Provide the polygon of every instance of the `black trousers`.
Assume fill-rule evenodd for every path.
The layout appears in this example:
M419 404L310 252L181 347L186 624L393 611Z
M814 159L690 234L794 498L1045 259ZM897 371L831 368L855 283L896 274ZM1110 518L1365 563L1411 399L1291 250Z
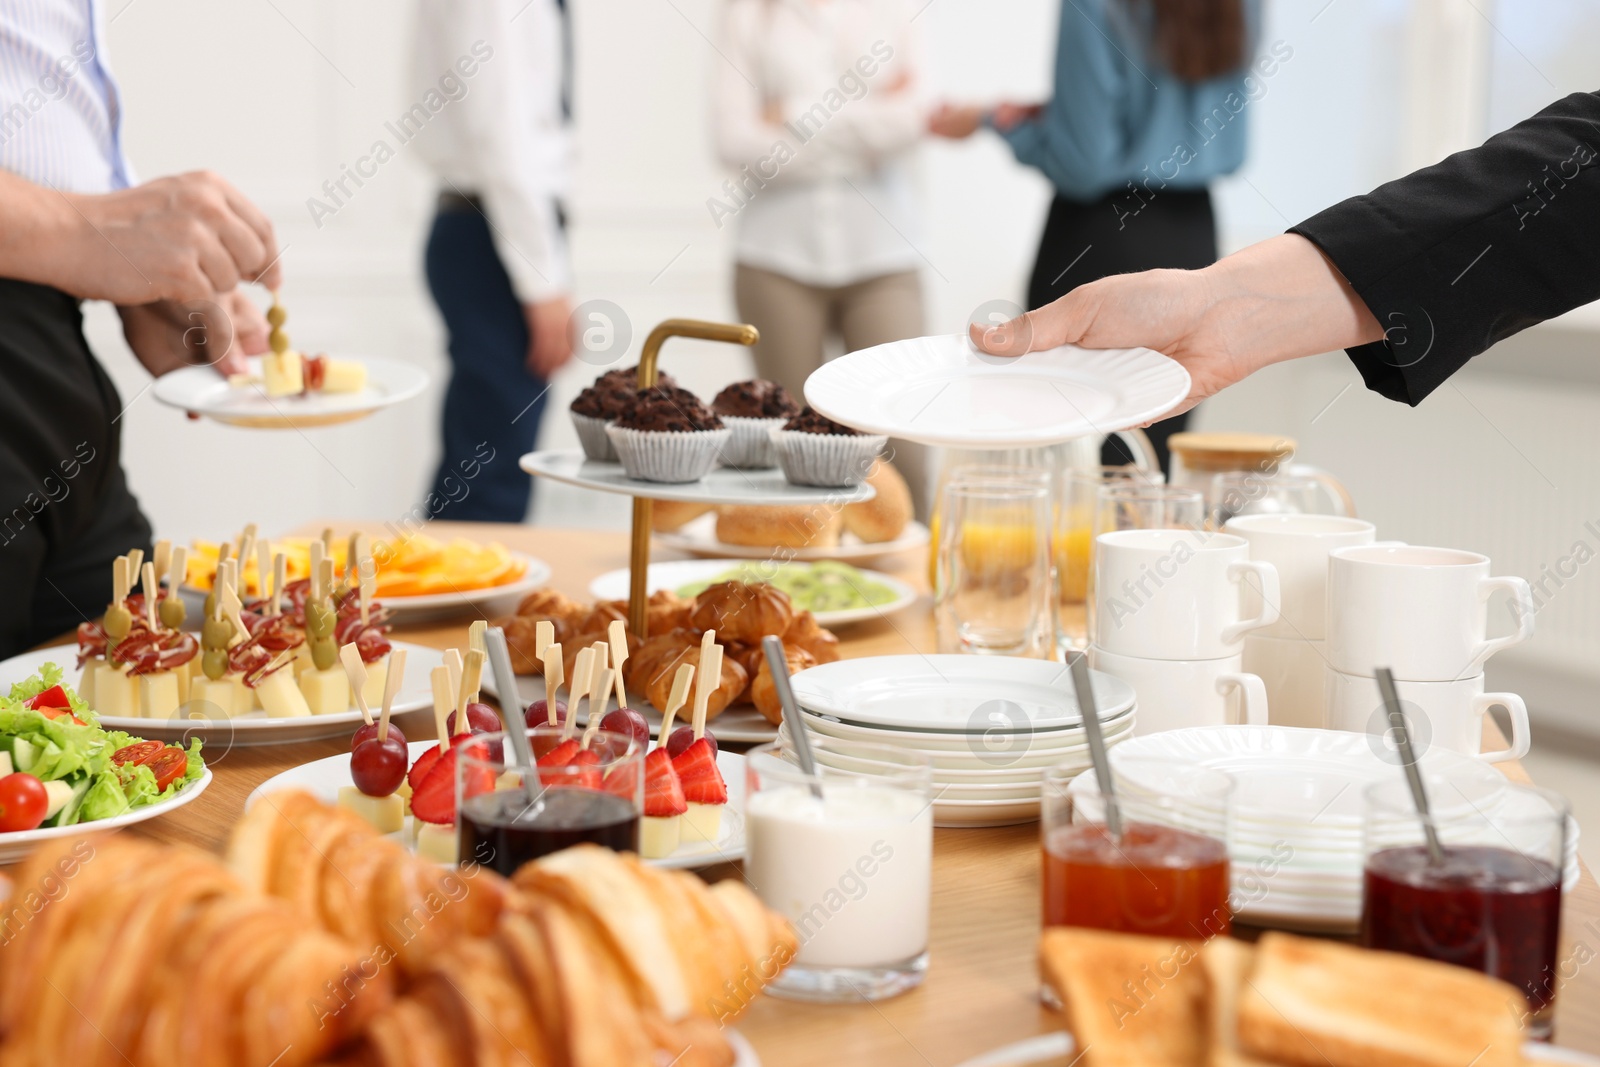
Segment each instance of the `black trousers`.
M1139 198L1125 191L1088 204L1056 196L1052 201L1029 286L1028 305L1030 310L1044 306L1080 285L1114 274L1164 268L1199 269L1217 260L1215 222L1208 190L1153 190ZM1164 470L1169 469L1168 437L1186 428L1188 412L1155 424L1146 431L1155 445ZM1111 438L1102 449L1102 462L1119 465L1132 460L1121 440Z
M111 561L134 547L150 552L151 528L130 491L120 464L120 400L111 380L86 346L78 300L53 288L0 278L0 657L11 655L71 629L104 611L112 593Z

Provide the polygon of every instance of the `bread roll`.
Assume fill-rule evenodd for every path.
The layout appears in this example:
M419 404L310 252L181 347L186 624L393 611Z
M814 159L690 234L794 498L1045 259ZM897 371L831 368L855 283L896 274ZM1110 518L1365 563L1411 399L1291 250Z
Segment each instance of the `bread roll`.
M763 654L750 686L750 697L757 710L769 721L776 725L782 723L782 712L769 663ZM815 658L803 648L785 644L784 650L788 671L791 675L817 664Z
M725 544L756 547L805 548L812 547L825 548L837 546L842 523L839 506L826 504L799 506L731 506L719 510L716 526L716 538Z
M865 481L876 489L876 495L869 500L845 505L840 512L843 528L865 543L879 543L893 540L899 536L913 517L912 497L908 486L904 479L892 465L880 459L874 464Z
M820 626L811 612L804 611L797 613L788 632L782 635L785 644L802 648L812 656L818 664L838 661L841 657L838 648L838 638L830 631Z
M677 530L699 516L714 510L713 505L677 501L653 500L651 511L651 527L656 532L669 532Z
M688 612L688 625L695 630L716 630L719 640L755 645L765 636L781 636L788 631L796 613L787 594L767 584L729 581L712 585L695 597Z

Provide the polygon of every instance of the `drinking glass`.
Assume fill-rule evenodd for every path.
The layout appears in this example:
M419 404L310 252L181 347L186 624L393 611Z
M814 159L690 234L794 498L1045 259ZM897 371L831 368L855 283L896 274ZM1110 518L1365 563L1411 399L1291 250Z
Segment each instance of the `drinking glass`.
M1204 495L1198 489L1162 484L1141 484L1131 479L1104 484L1099 487L1094 512L1085 605L1087 639L1092 643L1096 630L1096 596L1093 561L1097 542L1102 534L1123 530L1156 529L1205 529L1206 507Z
M1082 650L1087 646L1088 634L1085 605L1089 581L1089 570L1094 537L1094 524L1100 489L1106 486L1161 485L1163 476L1159 470L1144 470L1130 466L1067 467L1058 473L1055 536L1055 562L1060 590L1057 632L1063 654L1068 650Z
M792 923L800 944L794 959L765 991L776 996L822 1002L855 1002L887 998L920 985L926 973L931 889L932 813L931 761L897 746L812 736L815 774L805 774L787 737L751 750L746 757L745 840L744 879L764 902Z
M508 877L527 862L582 842L591 842L619 851L639 852L640 819L643 812L643 748L630 735L598 729L585 750L593 755L579 763L529 768L519 763L503 732L479 734L460 741L456 761L458 852L462 863L476 863ZM564 740L560 727L542 726L525 730L536 761L554 751ZM582 738L582 729L573 732L574 742Z
M1369 785L1364 792L1363 849L1365 854L1361 935L1363 945L1463 966L1501 978L1520 990L1527 1000L1526 1026L1535 1039L1548 1039L1551 1033L1569 805L1558 793L1531 786L1510 785L1489 801L1471 801L1442 783L1429 791L1432 820L1443 852L1439 860L1432 860L1408 784L1398 779Z
M1050 543L1053 521L1048 473L1030 468L971 466L956 469L946 487L939 524L935 589L939 652L987 654L1047 658L1055 654L1055 574Z
M1211 479L1208 498L1210 514L1218 528L1235 516L1261 514L1310 514L1348 516L1353 513L1349 495L1342 485L1330 476L1279 469L1271 472L1239 471L1219 473Z
M1116 803L1122 822L1120 839L1110 835L1106 819L1107 800L1091 772L1083 772L1080 760L1051 767L1043 777L1041 819L1043 858L1043 926L1066 925L1184 939L1202 939L1231 931L1229 836L1234 781L1228 774L1180 760L1143 757L1115 761Z

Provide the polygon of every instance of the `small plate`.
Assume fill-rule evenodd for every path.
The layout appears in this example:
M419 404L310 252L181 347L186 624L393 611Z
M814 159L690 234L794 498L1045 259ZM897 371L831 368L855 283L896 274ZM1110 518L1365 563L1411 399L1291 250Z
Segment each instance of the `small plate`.
M661 483L628 478L620 463L589 461L581 450L543 450L521 456L520 466L527 473L590 489L637 497L693 503L775 505L814 504L845 504L871 499L877 491L867 483L845 488L828 488L796 485L788 482L780 469L746 471L732 468L716 468L698 481L686 483Z
M1066 345L1017 357L997 357L979 351L964 334L912 338L856 351L827 362L805 381L806 402L824 415L861 431L934 445L987 449L1044 445L1140 425L1168 412L1189 394L1190 376L1178 362L1145 347L1095 350Z
M170 798L114 817L62 827L36 829L29 831L0 833L0 864L17 863L26 858L37 845L57 838L80 836L111 830L138 824L171 812L193 801L212 783L213 772L207 767L200 777Z
M277 429L305 429L354 421L419 395L428 383L428 375L412 364L396 359L373 356L339 356L365 364L369 381L364 389L351 393L323 393L269 398L259 385L233 387L210 366L185 367L157 378L151 390L157 401L234 426ZM261 375L261 357L251 357L248 361L250 374Z
M364 719L357 708L345 712L301 718L269 718L260 710L238 717L152 719L99 716L101 726L126 732L148 739L181 742L199 736L207 745L222 749L292 743L350 734ZM444 663L440 650L404 642L392 642L394 648L407 651L406 682L392 706L396 717L433 708L430 681L431 670ZM0 691L8 691L11 685L35 675L45 663L56 663L62 667L64 682L76 689L81 675L76 664L76 645L67 645L25 652L0 663Z
M1064 1030L1028 1038L984 1053L963 1062L957 1067L1070 1067L1078 1061L1072 1056L1076 1049L1072 1036ZM1533 1064L1570 1065L1574 1067L1600 1067L1600 1058L1583 1052L1536 1042L1526 1042L1523 1047L1523 1055Z
M1081 721L1067 666L1051 661L1010 657L942 654L865 657L819 665L794 674L792 683L796 700L804 709L854 723L935 731L979 732L992 730L1019 731L1069 727ZM1090 671L1091 682L1102 717L1133 706L1135 693L1126 682L1098 671Z
M803 712L810 727L820 733L842 738L891 744L928 751L961 751L995 753L999 752L1062 751L1087 748L1087 735L1080 727L1012 730L979 727L973 731L921 731L894 727L863 725L809 712ZM1132 708L1106 714L1101 720L1107 737L1124 735L1135 723Z
M652 536L663 547L697 556L749 560L767 560L781 553L782 558L803 562L833 560L860 565L902 552L925 548L930 540L930 528L916 521L909 522L898 538L883 542L862 542L851 533L842 534L838 545L789 548L729 544L716 539L716 515L702 515L674 531L657 532Z
M730 571L751 565L747 559L660 561L649 566L646 580L647 592L653 593L662 589L674 591L691 584L710 581ZM813 611L814 619L824 628L886 617L914 605L918 595L910 585L894 577L874 571L861 570L863 580L884 586L895 594L894 599L879 605L829 611ZM621 600L629 597L630 569L622 568L602 574L590 584L589 593L598 600ZM809 563L772 563L768 570L775 574L777 570L795 568L808 569Z
M775 739L778 729L752 706L745 704L728 708L707 722L707 727L719 741L762 743ZM518 694L524 708L535 701L545 698L544 678L537 675L518 675ZM661 714L644 700L642 695L630 693L630 702L644 717L653 737L658 735L662 720ZM499 696L493 679L486 675L481 682L484 693ZM577 720L581 726L587 723L587 701ZM618 706L614 695L607 704L608 712ZM680 716L678 725L686 724Z
M669 856L647 862L660 867L690 869L743 859L745 848L745 832L743 822L745 779L744 756L719 750L716 761L726 783L729 799L722 816L722 835L717 843L701 842L681 846ZM351 785L349 753L344 753L303 764L272 777L251 792L245 802L246 810L267 793L283 789L302 789L329 803L336 803L340 788ZM414 762L424 752L436 745L435 741L413 741L408 744L410 761ZM405 828L389 837L410 847L413 817L407 814Z

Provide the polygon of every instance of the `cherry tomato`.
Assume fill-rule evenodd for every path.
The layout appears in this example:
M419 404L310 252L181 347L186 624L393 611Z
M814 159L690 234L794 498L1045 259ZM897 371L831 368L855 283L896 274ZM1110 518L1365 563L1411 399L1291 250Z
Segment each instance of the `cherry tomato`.
M129 745L114 752L111 760L118 765L141 765L150 763L167 747L161 741L145 740Z
M27 702L27 707L38 710L49 708L70 710L71 705L62 686L56 685L42 692Z
M13 773L0 779L0 832L12 832L36 829L44 819L48 804L48 797L42 782L34 775L23 773Z
M166 746L148 765L155 776L158 791L163 791L175 781L183 777L187 769L187 758L184 750L171 746ZM1 784L5 779L0 779Z

